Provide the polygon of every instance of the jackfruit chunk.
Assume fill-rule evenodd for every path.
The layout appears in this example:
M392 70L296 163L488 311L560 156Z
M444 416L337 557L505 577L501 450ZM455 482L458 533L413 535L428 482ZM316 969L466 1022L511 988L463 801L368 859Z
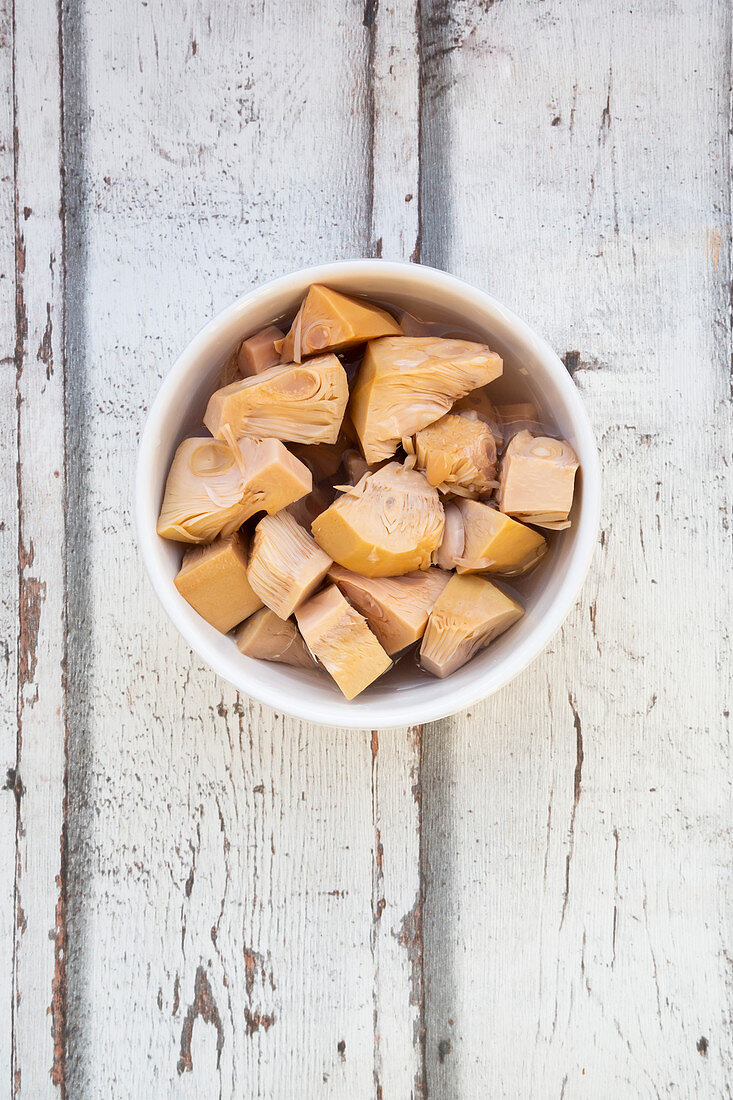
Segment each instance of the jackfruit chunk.
M520 402L497 406L496 411L504 425L510 425L522 422L538 423L539 414L536 406L530 402Z
M301 444L297 444L289 449L311 469L317 482L325 480L332 480L341 466L344 453L353 447L354 441L350 439L347 433L342 429L339 433L335 443L322 443L310 446Z
M281 347L282 362L299 361L304 357L329 350L343 349L376 337L401 333L400 327L391 315L384 310L366 302L344 295L320 284L312 284Z
M444 505L445 524L443 538L440 545L433 555L433 562L443 570L451 570L456 568L458 561L463 558L465 543L465 536L463 518L460 510L456 503L451 502Z
M339 564L364 576L373 577L395 576L429 567L432 554L442 540L444 521L443 510L437 491L429 485L422 474L393 462L374 473L365 475L358 484L336 499L333 504L313 521L312 530L317 543Z
M348 602L334 584L330 586L301 606L296 612L297 622L307 646L331 675L347 699L351 700L391 667L391 660L367 625L366 621Z
M568 442L541 436L535 437L528 431L522 431L512 438L501 460L498 500L501 511L521 520L550 529L562 529L569 526L568 515L572 506L575 474L579 464L576 454Z
M283 510L275 515L262 517L255 530L249 561L248 576L251 585L264 604L284 620L316 590L327 574L332 561L287 511Z
M288 507L290 513L302 527L309 531L314 519L329 507L337 495L334 489L325 482L315 486L313 490Z
M204 418L205 425L215 437L222 439L243 437L272 438L307 444L336 443L348 398L348 384L345 371L335 355L324 355L300 365L273 366L258 374L233 383L215 392L209 401Z
M242 342L237 355L237 361L240 373L244 377L256 375L281 362L279 352L274 344L283 340L284 335L282 331L274 325L270 325Z
M425 473L428 482L444 491L463 496L487 496L496 486L496 444L490 427L481 420L458 415L448 414L418 432L415 437L415 450L417 457L417 468Z
M262 607L262 602L252 589L247 578L247 561L246 546L241 536L237 533L219 539L208 545L192 547L184 555L181 568L175 579L175 585L181 595L205 620L222 633L226 633Z
M454 403L452 413L473 413L481 420L488 424L494 436L497 447L501 447L504 441L505 433L501 413L491 400L485 388L480 387L467 394Z
M277 440L242 439L233 446L207 437L185 439L178 447L169 472L157 530L162 537L188 543L210 543L218 534L229 535L259 510L275 513L311 491L312 483L310 471Z
M291 619L283 620L268 608L264 607L242 624L236 634L236 642L239 649L246 656L312 669L318 666L308 650L295 624Z
M429 615L438 597L449 580L449 574L433 567L424 571L416 571L398 577L366 578L334 564L328 574L352 604L366 619L369 626L386 652L391 656L400 652L420 639L425 631Z
M420 666L439 677L446 677L461 667L476 653L523 616L523 608L488 579L474 575L454 575L441 593L431 613L420 651Z
M352 392L349 409L366 460L370 464L392 456L403 437L410 437L449 411L455 401L478 386L486 384L502 374L502 360L485 345L462 340L427 337L388 336L369 342Z
M456 564L459 573L483 572L516 575L526 573L536 565L546 552L547 546L544 536L482 502L471 500L461 500L457 504L463 520L464 532L464 551Z
M430 324L403 310L399 310L397 314L397 319L401 332L407 336L429 336L431 332Z
M348 478L349 483L353 486L357 484L365 474L373 472L359 452L351 448L343 454L343 466Z

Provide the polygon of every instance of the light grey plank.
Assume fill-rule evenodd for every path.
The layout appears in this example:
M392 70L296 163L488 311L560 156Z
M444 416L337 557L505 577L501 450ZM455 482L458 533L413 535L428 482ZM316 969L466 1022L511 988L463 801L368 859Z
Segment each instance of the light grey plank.
M424 835L426 866L427 1065L430 1094L446 1098L482 1095L553 1097L729 1096L733 1071L728 1023L731 805L728 729L730 690L730 208L729 171L730 7L721 3L600 5L584 0L553 6L526 1L478 5L456 0L447 19L444 4L424 4L426 75L424 146L435 152L423 195L423 257L487 287L536 326L566 358L595 424L603 461L604 501L601 543L582 601L544 657L495 698L454 720L425 730Z
M76 280L69 298L69 430L71 523L71 794L69 1086L75 1096L342 1096L409 1095L421 1067L420 996L409 929L419 891L419 808L413 795L420 738L406 731L383 732L376 747L369 733L346 733L294 722L239 697L202 667L165 620L142 574L129 517L129 492L143 414L177 351L209 316L249 286L306 263L369 252L372 240L370 38L362 6L347 2L298 6L194 3L172 17L168 2L106 4L97 0L65 14L64 39L67 45L68 235Z
M8 516L9 532L15 532L16 543L4 565L16 571L17 616L8 633L9 645L17 641L17 673L14 776L16 815L14 855L6 854L13 867L14 932L10 1015L2 1017L12 1042L10 1071L4 1081L15 1096L48 1097L65 1095L65 969L66 963L64 810L66 761L64 496L65 492L63 308L64 264L62 210L61 60L56 5L45 1L15 5L7 29L12 47L14 224L14 268L4 273L15 289L15 392L5 407L16 419L8 424L7 444L15 448L16 491L8 490L8 510L17 510L17 522Z
M4 1023L0 1028L0 1096L10 1095L12 1076L13 961L16 917L15 900L15 846L17 819L16 789L17 765L16 742L18 584L17 431L15 349L15 268L12 63L12 11L7 3L0 8L0 81L3 91L0 107L0 220L4 230L0 242L0 316L2 320L2 349L0 353L0 407L3 411L0 434L0 579L0 855L0 1014Z

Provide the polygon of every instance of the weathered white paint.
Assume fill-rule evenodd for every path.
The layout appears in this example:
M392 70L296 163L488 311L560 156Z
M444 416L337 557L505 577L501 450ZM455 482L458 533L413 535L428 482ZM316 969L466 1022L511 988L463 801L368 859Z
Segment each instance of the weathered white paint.
M15 395L7 394L8 445L16 449L17 481L4 498L10 533L16 527L12 512L17 512L17 542L6 563L12 562L18 594L18 619L6 636L10 646L17 637L16 740L13 767L18 798L14 847L2 859L14 867L13 886L14 922L11 999L3 1001L2 1018L11 1043L10 1066L3 1061L3 1087L25 1096L52 1097L63 1087L66 946L64 900L65 887L64 818L66 737L65 714L65 504L63 315L64 263L62 217L60 57L56 3L43 1L14 6L12 22L13 127L3 135L13 152L14 220L6 223L6 233L15 237L15 267L3 273L15 290Z
M398 0L366 0L364 18L371 35L373 133L372 150L372 232L378 254L386 258L420 260L420 59L417 3Z
M422 1073L419 931L418 734L408 731L347 735L285 719L240 698L201 667L164 618L141 572L128 511L136 444L144 413L177 350L210 314L248 286L310 261L369 252L373 231L369 185L372 155L366 74L370 43L361 8L344 0L325 9L194 4L179 18L160 0L151 4L89 5L79 21L68 15L64 40L81 44L69 91L83 124L73 156L71 237L83 241L73 264L84 290L70 310L71 484L75 506L70 596L78 628L72 649L72 723L69 1024L69 1089L73 1095L324 1096L409 1095Z
M570 363L594 421L602 454L605 488L601 546L581 604L545 656L500 695L451 723L425 730L424 839L430 871L426 887L427 1057L430 1096L619 1097L730 1095L733 1070L730 1023L730 751L727 736L730 699L730 168L728 139L731 11L724 3L542 4L527 0L482 6L456 0L446 23L441 3L428 4L432 41L426 142L435 150L448 135L432 175L422 255L491 289L544 333Z
M17 437L15 351L15 290L14 205L12 63L12 14L8 5L3 5L0 11L0 82L3 92L0 103L0 219L4 230L0 240L0 310L2 341L0 356L0 407L3 411L0 434L0 565L0 1021L0 1095L5 1095L11 1081L12 1029L6 1022L11 1016L13 996L13 961L15 934L15 844L17 817L14 794L16 761L17 668L18 578L16 563L18 545L17 506Z
M534 0L63 5L66 260L69 806L68 1096L611 1097L729 1095L730 13L721 0L636 7ZM605 469L604 537L581 605L544 656L506 691L465 715L421 731L341 734L285 719L237 695L199 666L157 607L141 572L128 519L137 432L161 377L189 334L236 294L268 277L313 261L371 252L414 255L488 287L566 352L597 428ZM65 735L59 59L55 7L19 0L0 37L0 66L7 85L16 59L17 217L25 251L20 437L16 438L14 339L7 336L0 385L0 786L16 764L17 601L46 583L32 680L22 685L21 817L0 789L0 1095L62 1093L52 1086L52 1015ZM12 119L4 107L0 210L14 237ZM0 252L0 310L15 326L15 249ZM51 303L54 374L36 356ZM15 457L19 447L23 510L16 509Z

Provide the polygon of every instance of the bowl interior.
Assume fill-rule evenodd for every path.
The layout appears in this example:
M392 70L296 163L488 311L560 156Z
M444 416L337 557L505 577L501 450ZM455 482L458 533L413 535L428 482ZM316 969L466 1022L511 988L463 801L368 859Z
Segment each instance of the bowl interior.
M165 380L151 410L141 444L137 483L137 520L142 553L153 584L170 617L199 655L236 687L281 711L331 725L364 728L406 724L435 719L462 708L495 690L522 669L547 642L569 610L586 571L594 543L598 508L597 456L588 421L573 384L555 353L514 315L484 293L434 269L377 261L354 261L311 269L280 279L241 298L211 322L189 344ZM173 583L181 561L182 546L156 536L155 527L170 463L179 441L192 434L206 434L201 419L223 364L238 341L276 319L294 312L307 286L317 281L449 324L484 340L505 359L505 376L490 389L499 401L526 400L528 390L541 412L541 417L574 446L581 463L569 530L551 538L551 548L540 567L522 582L520 596L526 612L522 620L451 677L441 681L420 671L412 655L402 659L390 672L349 704L327 675L251 659L240 654L231 636L224 636L205 623L179 595Z

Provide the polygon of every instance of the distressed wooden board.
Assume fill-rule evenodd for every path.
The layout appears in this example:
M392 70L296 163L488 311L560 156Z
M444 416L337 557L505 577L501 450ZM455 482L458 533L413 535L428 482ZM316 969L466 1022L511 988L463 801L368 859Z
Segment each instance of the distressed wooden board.
M419 869L419 732L345 733L291 721L235 695L201 666L166 621L141 573L128 508L137 441L144 413L178 349L205 320L238 293L272 276L314 261L371 252L383 218L393 254L414 249L415 224L389 209L389 194L371 190L372 164L383 140L371 117L381 92L368 79L368 61L380 48L362 6L344 1L326 5L194 4L172 21L168 2L107 5L96 1L65 15L69 262L78 278L69 298L70 611L71 817L68 1087L72 1096L253 1096L417 1096L422 1085Z
M66 940L65 919L65 778L66 756L65 685L65 508L63 303L64 274L63 230L61 64L56 5L45 1L3 9L4 48L12 51L12 119L4 108L3 159L3 199L6 239L13 241L13 262L2 272L14 300L13 346L12 359L3 356L4 471L15 468L15 485L3 484L3 536L8 548L3 560L3 615L9 614L5 639L17 652L6 664L8 678L3 696L3 857L2 906L12 897L12 953L9 988L3 987L2 1087L8 1094L50 1098L64 1091L65 1049L64 1044ZM7 815L11 799L14 812L13 843L5 847Z
M0 68L15 88L16 154L5 114L1 212L27 259L3 251L0 307L12 328L19 285L29 333L3 352L2 490L13 505L1 529L0 612L13 640L20 608L45 583L33 678L16 689L17 653L0 654L0 785L9 767L25 786L18 817L12 788L0 792L0 885L0 996L18 1012L0 1013L0 1094L90 1096L655 1096L731 1094L730 975L723 943L730 827L727 742L729 649L730 257L729 137L730 14L721 2L645 3L636 11L578 0L562 6L519 0L388 3L189 5L172 19L169 3L91 0L63 8L63 148L56 10L18 0L15 15L4 8ZM275 715L217 683L172 633L142 579L129 520L129 491L140 424L161 377L194 328L244 288L307 262L370 252L423 259L486 286L534 323L565 356L595 421L606 471L602 545L582 602L543 658L493 701L426 730L339 734ZM63 632L63 556L37 533L63 529L63 305L58 274L63 230L67 265L68 637ZM68 645L69 795L68 975L54 965L64 944L60 844L64 787L63 646ZM45 349L46 301L51 304L53 375ZM16 509L16 453L25 506Z
M0 542L0 710L0 1006L0 1095L5 1095L11 1081L12 1029L9 1025L13 999L13 965L15 930L15 849L17 810L15 797L17 753L17 657L18 585L17 439L15 337L14 161L13 153L12 37L12 13L8 5L2 5L0 17L0 83L3 93L0 103L0 219L3 229L0 239L0 309L2 340L0 355L0 408L4 410L0 432Z
M426 94L423 141L435 155L425 179L423 257L492 290L538 328L566 358L594 422L603 460L604 496L601 543L582 601L546 654L508 688L467 715L424 731L423 821L426 868L425 963L428 980L426 1055L430 1096L580 1097L723 1096L732 1088L729 951L731 808L728 710L730 703L730 181L729 174L730 8L723 3L545 4L520 0L481 5L455 0L448 19L444 4L423 3Z

